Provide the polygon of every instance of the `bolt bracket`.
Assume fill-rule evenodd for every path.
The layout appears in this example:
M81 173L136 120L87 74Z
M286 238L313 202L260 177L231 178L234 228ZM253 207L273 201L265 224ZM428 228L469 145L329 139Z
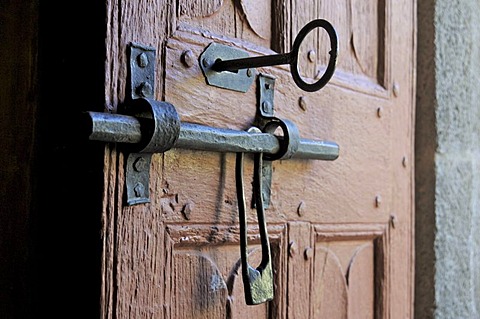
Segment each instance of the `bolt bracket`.
M129 61L127 73L128 79L127 95L132 101L141 98L154 98L155 86L156 49L136 43L131 43L127 48L128 59ZM150 202L149 194L150 166L152 153L129 153L127 157L126 166L126 202L128 206Z
M128 76L130 80L127 94L131 99L144 98L154 98L155 86L155 75L156 51L154 48L135 43L131 43L127 49L129 63L128 66Z
M126 201L128 206L150 202L149 192L150 166L152 154L146 153L130 153L127 158L126 169L126 188L127 196Z
M265 126L274 116L274 99L275 79L276 78L268 74L264 74L260 73L258 77L257 96L257 112L254 125L262 130L263 130ZM262 169L262 189L261 191L263 199L264 208L267 209L270 205L271 188L273 167L272 161L264 159ZM255 205L253 201L251 205Z

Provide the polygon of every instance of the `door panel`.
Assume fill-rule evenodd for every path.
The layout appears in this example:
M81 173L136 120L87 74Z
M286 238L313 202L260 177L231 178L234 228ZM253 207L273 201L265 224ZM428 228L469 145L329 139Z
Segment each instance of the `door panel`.
M241 275L241 261L239 257L239 228L235 226L231 227L211 227L207 225L183 225L171 224L166 227L169 235L167 240L171 243L170 253L173 262L171 271L166 279L172 288L172 304L175 308L171 318L270 318L271 311L268 303L253 307L245 305L244 293ZM284 244L285 226L275 226L268 229L270 236L273 255L277 265L284 263L285 257L281 248ZM249 233L250 252L248 261L252 264L258 264L261 259L261 250L259 244L258 230L253 228ZM281 296L286 289L284 276L280 273L275 279L275 286ZM281 299L277 298L277 303L284 303ZM277 304L278 309L285 306Z
M312 291L316 288L311 286L311 279L313 270L311 258L306 258L305 250L313 247L312 243L313 239L310 224L305 222L291 222L289 225L289 231L288 252L289 256L288 263L288 286L287 290L288 310L288 318L309 318L311 313L311 297Z
M340 146L340 156L335 162L309 161L284 161L274 162L273 190L269 221L280 222L287 220L305 220L315 222L388 222L389 214L381 213L389 210L388 201L384 200L381 206L376 207L376 197L389 198L391 180L390 169L390 122L388 114L391 104L389 100L375 96L362 94L331 85L311 95L307 95L295 86L288 70L280 68L259 68L259 72L266 72L276 77L275 98L274 103L277 116L293 120L304 138L335 140ZM186 69L179 61L184 50L191 50L197 58L207 45L214 40L227 44L232 42L193 34L193 30L176 32L167 44L166 60L165 99L176 106L183 121L219 127L244 130L251 126L256 110L255 90L253 86L245 93L224 90L206 85L198 64ZM224 196L235 199L234 178L234 156L230 154L225 155L225 167L221 162L221 155L176 150L165 154L166 161L177 163L163 173L168 185L182 185L186 182L191 186L187 189L181 188L185 198L192 199L202 192L208 192L208 196L202 196L202 205L208 205L205 214L214 214L214 204L209 202L216 200L217 188L221 188ZM299 218L296 212L300 201L306 202L307 212L304 218ZM305 98L308 110L302 111L298 105L300 96ZM273 53L267 50L252 51L252 55ZM205 190L204 181L212 181L212 186ZM213 178L219 180L222 175L224 186L214 182ZM322 207L320 212L310 212L315 207ZM220 218L231 220L229 215L221 214ZM207 155L212 160L198 161ZM381 107L382 117L376 115ZM219 168L224 168L226 172L219 172ZM249 49L244 42L242 48ZM236 204L232 207L235 214Z
M348 227L337 226L315 225L316 246L313 284L315 288L313 295L315 300L313 304L315 316L312 318L324 318L321 316L340 318L376 318L374 315L376 310L380 311L383 307L381 299L376 299L384 293L384 287L377 285L384 277L383 267L378 267L377 262L380 266L387 261L382 253L381 240L385 233L385 225L352 225ZM380 318L384 317L382 313Z
M313 318L347 318L347 313L349 304L347 283L343 270L337 257L331 250L320 246L315 248L315 257L313 266L314 270L311 306L313 309Z
M107 39L106 108L113 112L125 98L126 68L126 47L132 41L157 48L155 99L173 103L183 121L244 131L251 126L256 113L256 81L245 94L206 85L197 59L211 41L246 50L252 56L289 51L295 34L311 19L328 19L338 31L340 52L337 70L331 82L319 92L305 93L295 86L287 66L260 68L256 71L275 76L275 115L295 122L303 138L330 140L340 144L340 156L336 161L288 160L274 162L271 203L266 213L271 244L275 282L275 299L270 303L254 306L245 306L241 276L237 199L234 179L236 155L176 149L152 156L150 187L151 203L129 207L124 206L124 155L110 147L105 158L104 258L102 304L103 316L107 318L321 318L403 318L412 316L412 197L413 183L411 161L413 154L412 129L414 110L415 1L345 1L231 1L109 1L108 5L110 30ZM328 50L326 34L314 31L302 46L299 60L302 75L311 81L321 75L327 63ZM255 210L247 211L251 265L256 266L261 258ZM253 168L252 156L245 156L245 195L251 201ZM182 63L182 55L191 51L194 63Z

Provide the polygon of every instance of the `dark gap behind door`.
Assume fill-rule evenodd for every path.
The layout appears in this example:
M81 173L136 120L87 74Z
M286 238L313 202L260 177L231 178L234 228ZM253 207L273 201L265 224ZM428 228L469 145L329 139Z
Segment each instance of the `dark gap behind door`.
M101 223L103 188L103 169L104 145L87 142L81 135L81 131L77 123L81 110L104 111L104 101L106 14L106 2L96 0L72 1L50 1L39 1L39 78L40 94L37 123L34 200L31 234L32 267L31 271L32 295L32 318L99 318L101 274Z

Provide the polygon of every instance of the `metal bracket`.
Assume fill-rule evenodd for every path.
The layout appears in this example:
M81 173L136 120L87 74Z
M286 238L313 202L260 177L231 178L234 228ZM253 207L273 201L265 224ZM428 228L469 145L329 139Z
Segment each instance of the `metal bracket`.
M128 92L131 99L134 100L140 98L154 98L155 84L155 74L156 52L154 48L132 43L127 47L129 60L128 69L128 77L130 78ZM149 193L150 167L152 153L130 153L127 158L126 165L126 202L128 206L132 205L150 202Z
M155 75L156 51L154 48L133 43L127 47L129 60L128 69L128 76L130 79L130 87L128 88L128 92L131 99L144 98L154 98L155 86Z
M254 68L242 69L235 72L226 71L218 72L212 69L212 66L219 60L227 60L250 57L247 52L225 45L215 43L211 43L199 57L200 66L205 77L207 84L213 86L241 92L246 92L253 82L256 72Z
M127 158L126 169L126 181L127 201L127 205L131 206L132 205L150 202L149 193L150 166L152 154L144 153L130 153Z
M275 78L270 75L260 73L258 77L258 96L257 115L253 124L263 130L266 124L274 117L274 96ZM263 200L264 208L268 208L270 203L271 190L273 166L271 161L264 159L262 169L262 187L261 191Z

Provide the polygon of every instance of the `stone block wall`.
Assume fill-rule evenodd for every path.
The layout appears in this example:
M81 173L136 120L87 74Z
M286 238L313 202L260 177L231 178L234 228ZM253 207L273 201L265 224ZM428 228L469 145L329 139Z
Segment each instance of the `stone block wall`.
M415 318L480 318L480 119L480 2L476 0L417 0L418 6L417 60L416 143L416 269Z

